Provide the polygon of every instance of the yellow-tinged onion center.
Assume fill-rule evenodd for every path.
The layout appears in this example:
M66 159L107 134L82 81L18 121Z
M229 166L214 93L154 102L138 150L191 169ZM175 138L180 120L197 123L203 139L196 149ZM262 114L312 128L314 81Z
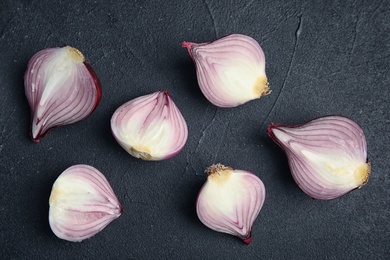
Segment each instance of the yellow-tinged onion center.
M68 51L68 55L69 59L70 59L75 63L83 63L85 61L85 57L84 56L78 49L68 46L67 45Z
M356 186L363 186L368 180L368 179L370 172L370 163L366 163L360 164L357 165L354 170L350 171L352 169L344 165L342 166L337 166L329 163L325 163L324 166L327 171L335 175L347 175L351 176L351 179Z
M135 147L130 147L129 152L131 155L137 158L140 158L144 160L151 160L154 158L151 156L151 152L150 148L149 148L145 146L133 146Z
M58 200L58 198L64 194L64 190L62 189L57 188L53 187L49 200L49 205L51 205L55 204Z
M254 85L253 90L254 94L259 97L267 95L271 93L271 89L270 91L269 86L268 80L266 76L261 76L259 77L258 77Z
M365 185L368 181L368 180L370 173L371 167L370 162L359 165L358 167L357 167L354 173L356 183L361 187L361 186Z
M232 172L233 169L229 167L227 167L221 164L215 164L206 169L206 171L208 175L208 181L215 184L222 184L226 182L230 177L233 171Z

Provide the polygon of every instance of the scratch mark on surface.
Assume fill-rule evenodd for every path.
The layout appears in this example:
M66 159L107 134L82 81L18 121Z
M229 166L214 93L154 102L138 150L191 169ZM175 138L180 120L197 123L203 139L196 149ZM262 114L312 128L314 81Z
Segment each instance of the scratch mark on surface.
M93 13L98 7L96 4L95 6L94 6L89 10L86 11L86 15L89 15Z
M219 110L215 109L213 117L209 123L202 131L202 135L199 140L198 143L197 148L196 146L195 152L197 151L199 147L203 142L204 139L206 135L206 133L208 130L212 125L216 118L217 112Z
M142 67L145 67L145 65L142 59L141 59L136 55L134 50L128 47L127 50L129 50L130 53L133 58L140 63Z
M295 32L295 41L292 53L287 71L283 81L282 86L277 96L275 101L272 106L270 110L267 114L262 124L261 123L261 127L262 129L266 121L269 117L271 113L275 107L280 97L282 92L286 85L287 80L291 72L292 67L296 52L298 45L298 39L302 32L303 24L302 13L298 15L298 23L297 28Z
M360 22L360 18L361 20L360 13L357 16L357 18L355 24L354 30L354 34L352 42L352 46L348 56L348 64L352 63L351 62L352 56L356 47L356 44L358 32L359 20Z
M295 35L296 35L296 39L295 48L298 42L298 39L302 32L303 28L302 18L302 14L301 13L298 17L298 25Z
M193 152L191 153L187 153L186 156L186 164L184 168L183 172L181 176L181 180L185 174L186 174L190 167L191 167L194 172L196 173L196 171L193 167L190 162L190 154L191 156L195 153Z
M248 8L250 6L253 4L254 0L250 0L252 1L248 1L248 2L241 10L242 13L244 13Z
M227 131L228 127L229 129L230 121L228 121L225 125L225 127L223 127L223 132L221 133L221 137L216 149L216 150L214 154L213 163L216 163L216 160L219 152L224 140L225 140Z
M296 15L296 13L292 13L294 14L290 14L283 18L278 21L277 21L276 25L274 25L272 29L264 34L263 36L262 34L261 40L262 38L262 42L264 42L268 40L268 36L275 32L277 30L281 27L282 21L286 21L290 19L292 17Z
M212 20L215 34L215 37L218 38L218 34L216 21L214 15L211 11L210 7L206 0L203 0L203 1L206 6L208 12Z
M103 53L102 55L98 55L100 56L92 62L91 61L91 65L94 65L101 61L102 59L106 58L109 54L113 52L112 48L109 52L108 50L108 52L103 49Z
M379 4L373 11L370 17L371 20L372 18L377 11L379 10L382 5L384 1L385 0L382 0Z
M193 151L186 154L186 165L184 169L184 171L182 175L186 174L186 173L190 167L193 169L196 174L197 175L198 175L196 169L192 166L190 158L192 155L197 153L198 152L201 145L202 144L208 130L213 124L216 119L218 109L216 108L215 108L213 116L209 123L202 129L202 133L201 136L198 141L197 145Z

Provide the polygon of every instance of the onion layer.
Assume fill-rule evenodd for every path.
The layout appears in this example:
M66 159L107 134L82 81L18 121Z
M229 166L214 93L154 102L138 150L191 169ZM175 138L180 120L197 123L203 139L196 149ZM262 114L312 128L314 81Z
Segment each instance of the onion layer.
M62 239L74 242L78 242L91 237L99 232L115 219L119 217L123 211L121 206L110 185L104 175L96 169L87 165L75 165L65 170L54 182L49 200L50 209L49 210L49 220L50 226L55 235Z
M111 127L113 135L121 146L130 154L135 157L145 160L161 160L171 158L180 152L186 143L188 135L187 125L184 118L167 91L157 91L155 93L139 97L124 104L116 110L111 119Z
M233 34L221 38L215 41L207 43L201 43L183 42L182 46L187 48L190 55L195 63L196 67L198 82L200 88L206 98L213 104L220 107L234 107L270 93L268 86L268 80L265 71L265 58L264 53L257 41L248 36L240 34Z
M265 188L263 182L255 175L249 172L241 170L237 170L220 164L210 166L206 171L208 174L208 178L206 182L203 186L198 196L196 208L198 217L202 223L211 229L216 231L230 234L239 237L248 245L252 239L252 226L260 211L265 200Z
M62 48L51 48L45 49L35 54L29 62L27 70L24 77L25 93L29 103L32 113L32 119L31 136L33 141L38 142L44 137L51 128L74 123L84 119L90 115L97 106L101 98L101 85L95 73L85 59L82 53L78 50L72 47L67 46Z
M362 129L353 120L340 116L328 116L313 120L305 124L296 126L288 126L272 123L268 128L268 134L285 152L288 158L290 168L293 178L301 189L311 197L317 199L333 199L343 195L354 189L362 187L368 180L370 172L370 164L367 158L366 140Z

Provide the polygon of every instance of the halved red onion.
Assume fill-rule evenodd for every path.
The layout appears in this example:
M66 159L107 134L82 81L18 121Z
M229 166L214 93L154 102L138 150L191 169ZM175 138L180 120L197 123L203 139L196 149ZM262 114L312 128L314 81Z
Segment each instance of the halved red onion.
M370 172L370 164L367 158L367 150L366 140L363 131L358 124L348 118L341 116L326 116L298 126L289 126L273 123L269 125L268 130L269 135L285 152L288 158L290 168L293 178L301 189L312 198L325 200L339 197L367 183Z
M32 119L31 136L33 141L38 142L44 137L51 128L74 123L84 119L92 113L100 101L101 97L101 86L97 76L80 51L70 46L59 48L50 48L42 50L35 54L29 62L27 70L24 77L25 91L32 113Z
M111 119L111 126L112 132L118 143L130 154L135 157L145 160L161 160L171 158L180 152L186 143L188 135L187 123L178 108L167 91L157 91L157 92L136 98L122 105L116 110Z
M208 179L201 189L198 196L196 208L198 217L202 223L211 229L216 231L230 234L239 237L248 245L252 239L252 226L260 211L265 200L265 188L263 182L255 175L247 171L239 170L228 167L221 164L217 164L209 167L206 171L208 174Z
M123 210L109 183L102 173L90 166L86 165L74 165L65 170L54 182L49 200L50 209L49 210L49 223L52 230L56 236L62 239L74 242L78 242L91 237L99 232L103 229L111 222L122 214Z
M213 104L220 107L234 107L265 95L271 92L268 86L268 80L265 71L265 57L262 49L256 40L248 36L240 34L232 34L208 43L201 43L183 42L182 46L188 49L188 51L196 66L197 75L199 87L206 98Z

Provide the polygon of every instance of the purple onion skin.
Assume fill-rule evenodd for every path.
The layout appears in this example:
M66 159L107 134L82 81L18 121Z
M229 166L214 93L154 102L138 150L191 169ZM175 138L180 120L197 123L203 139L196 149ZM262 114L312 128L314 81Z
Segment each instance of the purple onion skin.
M368 182L371 164L367 156L366 140L362 129L355 121L343 116L325 116L310 121L306 123L292 126L289 126L282 124L271 123L268 127L268 134L273 141L280 146L285 153L288 159L289 166L293 179L297 183L301 190L308 194L313 199L324 199L322 200L334 199L346 194L354 190L359 189ZM350 125L342 131L339 131L341 137L349 134L349 138L345 138L346 142L351 141L358 149L346 148L345 156L354 155L364 165L364 177L360 183L354 187L346 188L333 187L329 189L329 183L322 183L316 179L316 171L308 171L313 168L302 160L302 156L285 144L275 136L274 129L285 129L298 130L296 136L292 133L285 133L288 135L292 136L293 141L300 139L299 131L312 127L319 122L329 122L329 120L340 120L341 124ZM320 140L325 143L325 146L337 146L337 142L334 141L335 136L326 137L326 135L319 135ZM307 176L318 181L318 183L313 182L314 188L310 187L304 177L308 178ZM336 131L332 124L327 123L323 126L328 128L332 133ZM313 142L313 149L318 149L322 145L317 146ZM335 153L340 151L335 147ZM306 138L312 138L309 134ZM303 140L306 145L308 141ZM287 143L290 144L291 140Z

